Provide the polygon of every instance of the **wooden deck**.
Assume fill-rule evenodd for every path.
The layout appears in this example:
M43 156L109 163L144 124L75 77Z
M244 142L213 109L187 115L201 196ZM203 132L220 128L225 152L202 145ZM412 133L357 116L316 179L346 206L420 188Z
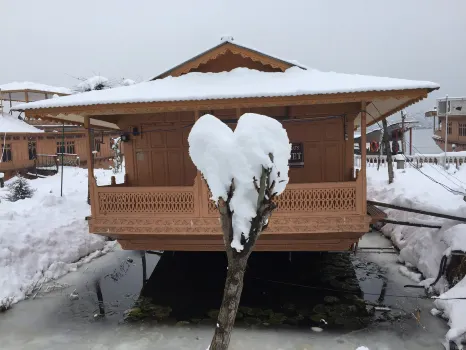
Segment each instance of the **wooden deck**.
M90 232L116 238L124 249L141 250L214 251L225 250L217 210L204 181L197 177L194 186L148 187L132 187L122 184L111 186L97 187L94 182L91 189L91 201L92 215L89 221ZM363 198L363 178L359 177L353 181L324 183L290 184L277 201L278 209L274 212L269 225L256 245L257 251L346 251L368 230L371 219L366 212L366 204Z

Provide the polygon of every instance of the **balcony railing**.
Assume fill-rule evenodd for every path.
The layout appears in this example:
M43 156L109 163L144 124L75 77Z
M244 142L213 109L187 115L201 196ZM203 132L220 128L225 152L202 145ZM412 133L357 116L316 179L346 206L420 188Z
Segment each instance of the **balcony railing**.
M99 186L93 185L92 202L93 217L153 217L185 217L207 218L218 217L217 208L211 198L210 192L205 182L197 177L193 186L173 187L129 187L124 184L105 186ZM363 214L363 184L362 177L358 176L354 181L342 182L320 183L289 184L283 194L277 198L278 208L274 214L276 216L318 216L324 213L329 215L348 214L346 215Z

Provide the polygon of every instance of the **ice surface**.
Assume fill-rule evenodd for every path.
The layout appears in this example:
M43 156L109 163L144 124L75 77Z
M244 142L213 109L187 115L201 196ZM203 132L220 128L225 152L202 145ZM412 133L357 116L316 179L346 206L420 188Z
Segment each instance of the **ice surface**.
M256 215L258 195L254 185L254 178L259 181L262 169L272 169L270 177L271 181L275 181L275 191L278 195L283 192L288 182L288 160L292 149L286 132L282 125L274 119L251 113L246 113L240 118L234 132L224 123L212 115L204 115L194 124L188 139L190 147L189 151L191 158L206 180L212 193L212 199L216 201L220 198L228 200L228 192L233 180L235 189L230 202L230 207L233 212L233 225L234 237L231 246L240 251L242 250L241 235L247 240L252 220ZM273 163L268 155L273 154Z

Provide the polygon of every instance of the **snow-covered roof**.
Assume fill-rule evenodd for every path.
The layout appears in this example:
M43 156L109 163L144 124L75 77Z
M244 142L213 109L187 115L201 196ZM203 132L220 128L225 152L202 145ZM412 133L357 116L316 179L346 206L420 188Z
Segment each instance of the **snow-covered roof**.
M0 91L16 91L21 90L19 91L30 90L47 92L56 93L66 94L70 94L73 92L69 89L64 87L59 87L42 84L38 83L30 82L13 82L9 83L0 85Z
M34 127L19 119L15 116L10 115L6 113L0 113L0 134L7 133L40 133L44 131Z
M141 103L153 102L221 99L264 97L314 95L344 93L420 89L437 89L440 85L427 81L418 81L332 72L324 72L314 69L306 70L296 67L292 67L284 72L263 72L246 68L237 68L229 72L211 73L192 72L175 78L170 76L165 78L106 90L92 91L79 94L18 105L14 109L25 110L44 108L98 105L105 104Z

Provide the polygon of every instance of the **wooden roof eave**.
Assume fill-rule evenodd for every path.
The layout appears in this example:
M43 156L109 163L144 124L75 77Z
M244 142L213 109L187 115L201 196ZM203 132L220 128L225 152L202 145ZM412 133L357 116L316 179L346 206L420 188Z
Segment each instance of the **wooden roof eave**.
M243 108L267 107L324 104L355 102L360 102L365 101L369 103L374 100L395 99L404 99L409 98L408 102L401 104L392 110L386 111L378 116L374 116L376 120L367 119L369 125L373 124L382 119L426 97L428 93L436 89L413 89L409 90L376 91L355 93L346 93L311 95L266 97L218 99L204 100L170 101L136 103L106 104L83 106L57 107L25 110L26 117L39 118L55 121L60 120L59 115L76 115L81 116L83 120L85 115L93 116L95 120L99 120L99 116L104 116L132 114L143 114L165 112ZM77 125L81 125L84 123L79 121Z
M428 92L430 92L438 89L430 89L430 91L426 91L425 94L415 97L412 98L406 102L400 105L393 109L381 114L382 115L376 116L370 116L366 117L368 121L366 126L370 126L382 120L387 118L392 115L424 99L425 98L427 98Z

